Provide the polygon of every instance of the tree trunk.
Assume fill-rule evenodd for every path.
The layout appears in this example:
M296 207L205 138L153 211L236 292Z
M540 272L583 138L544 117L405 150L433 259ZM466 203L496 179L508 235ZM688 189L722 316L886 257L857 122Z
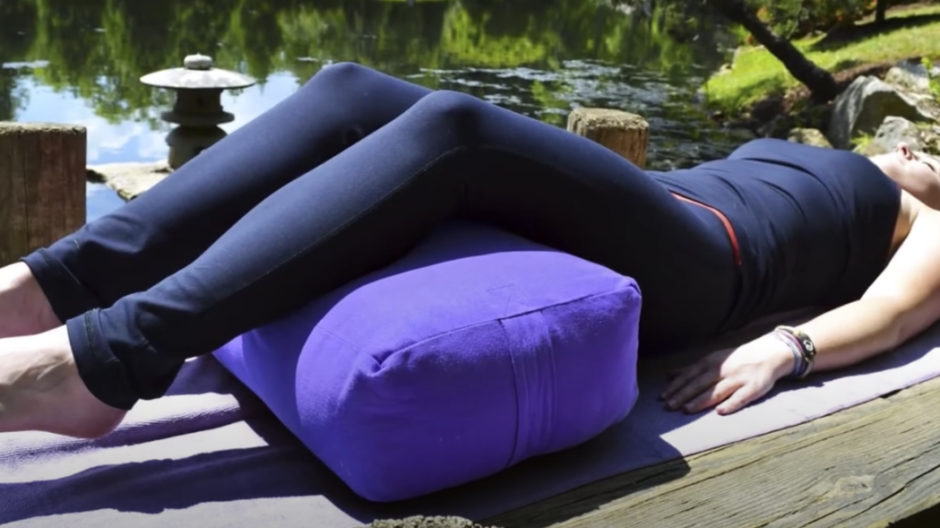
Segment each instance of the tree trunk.
M886 12L887 8L888 0L878 0L876 6L876 24L881 24L885 21L886 17Z
M808 59L787 40L778 36L751 11L742 0L707 0L707 3L729 20L742 26L751 33L758 42L766 47L768 51L781 61L790 73L798 80L808 87L816 101L829 101L838 95L838 86L834 78L831 74Z

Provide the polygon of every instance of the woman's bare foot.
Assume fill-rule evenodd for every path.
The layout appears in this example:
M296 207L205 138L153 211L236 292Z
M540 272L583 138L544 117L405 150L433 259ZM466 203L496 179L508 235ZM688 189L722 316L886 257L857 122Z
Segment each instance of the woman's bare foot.
M29 269L24 263L19 262L0 268L0 338L31 335L47 331L62 325L55 315L45 295Z
M32 336L0 339L0 433L20 431L41 431L81 438L96 438L108 434L119 425L126 412L104 404L90 393L79 376L69 342L66 327L61 326L53 330Z

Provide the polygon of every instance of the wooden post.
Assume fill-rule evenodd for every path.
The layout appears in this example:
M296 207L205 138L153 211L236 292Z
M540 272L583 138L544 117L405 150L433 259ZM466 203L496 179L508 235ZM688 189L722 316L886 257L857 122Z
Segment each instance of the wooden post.
M644 168L646 163L649 138L649 123L639 115L617 110L597 108L577 108L569 114L567 127L569 131L592 140L616 152L639 167Z
M36 249L46 246L80 228L86 221L86 132L85 127L53 124L0 122L0 266L11 263Z

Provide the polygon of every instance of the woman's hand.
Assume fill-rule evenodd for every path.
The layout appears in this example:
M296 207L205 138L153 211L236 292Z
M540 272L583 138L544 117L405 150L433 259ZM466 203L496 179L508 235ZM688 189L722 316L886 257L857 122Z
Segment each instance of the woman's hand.
M725 415L735 412L768 393L777 380L792 372L794 357L788 347L777 339L768 335L734 349L717 351L688 366L671 373L669 382L661 397L671 411L681 409L688 413L694 413L717 406L717 414Z

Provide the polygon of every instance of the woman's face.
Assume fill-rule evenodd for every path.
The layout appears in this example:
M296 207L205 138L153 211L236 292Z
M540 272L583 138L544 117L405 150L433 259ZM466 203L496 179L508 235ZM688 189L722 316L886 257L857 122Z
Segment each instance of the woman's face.
M914 151L904 142L898 144L892 152L872 157L872 159L888 176L898 182L902 188L908 188L909 186L940 185L940 159L922 152Z

